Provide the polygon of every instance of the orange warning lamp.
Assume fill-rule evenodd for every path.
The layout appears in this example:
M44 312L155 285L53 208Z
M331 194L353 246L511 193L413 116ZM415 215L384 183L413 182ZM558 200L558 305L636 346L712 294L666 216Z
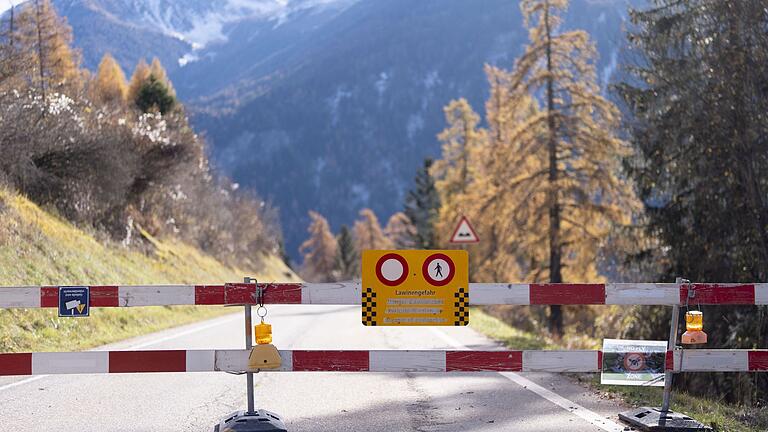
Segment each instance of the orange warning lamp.
M707 343L707 335L703 330L703 313L700 311L688 311L685 316L686 322L686 331L682 336L681 342L684 344L702 344Z
M254 332L256 340L256 343L260 345L269 344L272 342L272 325L262 322L254 326Z

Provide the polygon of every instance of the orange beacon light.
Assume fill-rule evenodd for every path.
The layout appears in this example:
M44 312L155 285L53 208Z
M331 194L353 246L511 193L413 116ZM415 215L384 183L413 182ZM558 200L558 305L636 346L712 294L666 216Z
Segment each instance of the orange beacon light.
M682 335L681 344L702 344L707 343L707 335L703 330L703 313L700 311L688 311L685 316L686 322L686 332Z

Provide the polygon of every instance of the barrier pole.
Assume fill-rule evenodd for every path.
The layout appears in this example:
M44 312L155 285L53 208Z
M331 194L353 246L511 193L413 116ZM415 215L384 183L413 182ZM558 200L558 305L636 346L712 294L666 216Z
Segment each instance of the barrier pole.
M245 344L246 350L250 351L253 348L252 343L252 308L250 304L244 305L245 321ZM247 385L247 414L255 414L254 388L254 379L252 371L246 373ZM244 283L251 283L251 281L255 281L255 279L248 277L244 277Z
M679 322L679 315L680 305L673 305L668 346L668 351L674 351L677 343L677 339ZM661 410L663 412L668 412L670 406L671 400L672 382L674 373L674 362L671 369L665 370L665 380L663 398ZM676 283L679 289L686 280L678 277L676 279Z

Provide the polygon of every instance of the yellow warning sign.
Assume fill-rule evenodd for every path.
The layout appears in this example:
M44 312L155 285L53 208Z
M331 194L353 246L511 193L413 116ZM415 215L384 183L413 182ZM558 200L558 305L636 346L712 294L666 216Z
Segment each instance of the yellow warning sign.
M469 324L468 253L462 250L365 250L362 255L362 323L367 326L463 326Z

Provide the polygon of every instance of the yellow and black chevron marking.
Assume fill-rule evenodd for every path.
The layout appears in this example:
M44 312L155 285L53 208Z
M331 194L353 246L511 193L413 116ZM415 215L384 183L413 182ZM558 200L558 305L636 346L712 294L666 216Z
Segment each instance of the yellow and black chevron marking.
M364 325L369 326L377 326L376 317L376 294L373 289L369 287L364 290L362 298L362 320Z
M468 289L460 287L457 293L453 294L456 300L454 304L456 310L454 313L455 319L454 326L464 326L468 325L469 321L469 312Z

